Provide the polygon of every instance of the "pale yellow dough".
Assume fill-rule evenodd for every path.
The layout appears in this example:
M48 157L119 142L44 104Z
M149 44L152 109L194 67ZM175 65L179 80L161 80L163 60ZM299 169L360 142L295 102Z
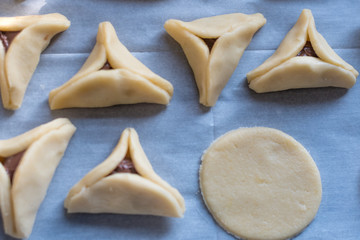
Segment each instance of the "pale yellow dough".
M69 213L79 212L96 213L142 214L156 215L174 217L182 217L184 213L185 209L184 199L176 189L172 187L155 173L140 144L136 131L132 128L128 128L123 131L118 144L107 159L91 171L70 190L65 201L65 206ZM125 157L130 158L132 161L138 174L130 173L119 173L111 174Z
M256 31L266 23L266 19L260 13L249 15L238 13L235 13L199 19L189 22L185 22L173 19L166 21L164 26L166 30L182 47L195 76L196 83L199 91L199 98L200 103L206 106L214 106L222 90L225 86L236 68L241 57ZM208 47L203 39L217 39L211 50Z
M57 13L52 14L11 17L0 17L0 31L20 31L20 33L16 36L6 52L2 43L0 41L0 81L2 101L4 108L13 110L17 109L21 106L26 89L31 78L39 62L41 53L49 44L53 36L60 32L65 31L70 25L70 21L64 16Z
M45 197L48 187L55 171L65 151L70 140L76 129L68 119L57 119L45 124L18 136L7 140L0 140L0 206L5 232L10 235L17 238L26 238L30 236L39 206ZM13 181L11 185L10 178L2 164L4 159L20 152L26 150L22 157L13 177Z
M247 74L248 83L250 88L259 93L278 91L296 88L337 87L350 88L355 84L358 73L351 65L347 63L339 56L335 52L328 44L321 34L317 32L314 19L310 10L304 9L295 25L287 34L274 54L261 65ZM308 56L304 56L300 57L296 56L302 49L308 40L310 41L315 52L319 58Z
M173 86L166 80L155 74L131 54L119 40L117 36L114 28L110 22L102 22L99 26L97 37L97 42L90 55L78 73L73 76L70 80L63 85L51 91L49 95L49 105L52 110L56 109L80 107L84 108L89 107L103 107L121 104L132 104L144 102L163 104L168 104L173 94ZM107 70L100 70L107 61L113 69Z
M216 140L203 154L200 172L200 185L204 200L209 210L216 220L225 230L234 235L246 239L286 239L298 234L310 223L315 216L320 205L322 192L320 174L314 161L304 147L290 136L278 130L261 127L242 128L228 132Z

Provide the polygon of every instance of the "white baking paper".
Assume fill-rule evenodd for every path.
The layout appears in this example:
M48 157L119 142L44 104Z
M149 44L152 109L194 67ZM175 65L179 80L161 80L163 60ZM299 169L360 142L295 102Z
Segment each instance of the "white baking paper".
M230 130L242 127L263 126L276 128L294 137L310 152L320 171L323 185L323 198L316 219L295 239L360 239L360 88L359 83L349 90L336 88L304 89L262 94L256 94L246 86L246 73L258 66L273 53L283 38L293 25L304 7L312 10L318 30L342 58L360 71L360 1L260 0L224 0L220 1L198 0L82 0L29 0L19 1L6 0L0 2L0 16L12 16L58 12L68 17L72 26L66 31L56 36L43 54L27 90L22 107L14 112L0 108L0 139L6 139L15 136L58 117L67 117L77 126L77 130L54 176L46 197L39 210L30 240L111 239L227 239L234 238L217 225L205 207L199 188L198 175L201 155L213 140ZM156 172L184 196L187 210L183 219L146 216L104 214L67 214L63 206L63 202L70 188L110 154L119 139L121 133L125 127L133 127L137 130L142 145ZM50 111L47 100L49 92L69 80L80 68L94 46L98 25L101 21L110 21L114 26L120 40L133 54L153 71L171 82L175 89L173 98L168 106L149 104L126 105L95 109L70 109ZM180 47L164 30L163 25L166 20L172 18L189 21L194 19L233 12L252 13L261 12L267 20L266 25L256 33L228 84L222 92L216 105L211 108L204 107L198 103L198 94L192 72ZM0 227L0 239L12 239L4 234Z

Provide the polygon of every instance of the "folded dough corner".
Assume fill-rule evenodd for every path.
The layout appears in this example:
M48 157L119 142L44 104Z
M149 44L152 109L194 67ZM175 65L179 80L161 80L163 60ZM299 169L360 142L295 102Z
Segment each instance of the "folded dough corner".
M259 93L277 91L298 88L335 87L350 88L355 84L358 73L354 68L335 53L321 34L317 32L314 19L310 10L304 9L294 27L289 31L274 54L270 57L261 65L247 74L248 83L250 88Z
M30 236L35 220L38 209L45 196L54 173L65 151L70 140L76 129L68 119L60 118L44 124L16 137L6 140L0 140L0 206L5 233L17 238L26 238Z
M166 30L181 46L194 73L195 78L199 93L199 102L206 106L214 106L220 94L235 70L241 57L256 31L266 23L266 19L260 13L249 15L238 13L235 13L198 19L191 22L185 22L178 20L171 19L167 21L164 26Z
M168 104L173 94L173 87L171 83L154 73L131 54L125 46L119 41L114 28L110 22L100 22L96 40L96 44L82 68L67 82L61 86L51 91L49 95L49 104L51 109L99 107L105 107L120 104L132 104L145 102L149 103Z
M92 170L70 190L64 204L69 213L79 212L94 213L142 214L175 217L182 217L184 213L185 209L184 199L176 189L172 187L155 173L140 144L138 136L135 130L131 128L127 128L123 132L117 145L111 154L107 159Z
M64 16L57 13L52 14L11 17L0 17L0 81L2 101L4 108L14 110L20 108L29 82L39 62L41 53L49 44L54 35L67 29L70 25L70 21Z

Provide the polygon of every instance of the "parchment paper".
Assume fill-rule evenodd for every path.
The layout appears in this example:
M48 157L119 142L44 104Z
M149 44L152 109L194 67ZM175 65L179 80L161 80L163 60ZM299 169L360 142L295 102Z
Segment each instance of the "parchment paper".
M308 149L320 170L323 187L323 198L316 219L295 239L360 239L360 110L359 83L349 90L333 88L290 90L276 93L256 94L247 87L245 75L270 56L296 21L304 7L312 10L318 30L341 57L360 71L360 2L356 0L351 1L273 0L225 0L219 1L199 0L195 1L175 0L88 0L84 1L66 0L56 1L34 0L17 1L5 0L0 3L0 16L10 16L58 12L68 17L72 25L67 31L56 36L42 55L40 62L27 90L22 107L16 111L8 111L0 107L0 139L6 139L15 136L58 117L67 117L77 126L77 130L54 176L46 197L39 210L30 240L97 239L230 239L234 238L218 226L206 209L199 190L198 175L201 155L213 140L230 130L242 127L263 126L277 128L292 136ZM142 145L156 172L165 180L180 191L185 198L187 210L183 219L165 218L161 217L103 214L67 214L63 207L63 202L70 188L110 154L119 139L122 129L133 126L137 131ZM126 105L95 109L73 109L50 111L47 101L49 92L67 81L79 70L94 46L98 25L101 21L112 21L120 40L133 54L153 71L171 82L175 89L173 99L168 106L149 104ZM192 72L180 47L164 30L163 25L166 20L172 18L188 21L203 17L235 12L252 13L261 12L268 22L255 36L243 56L235 72L213 108L202 107L198 102L198 94ZM0 239L12 239L4 234L0 227Z

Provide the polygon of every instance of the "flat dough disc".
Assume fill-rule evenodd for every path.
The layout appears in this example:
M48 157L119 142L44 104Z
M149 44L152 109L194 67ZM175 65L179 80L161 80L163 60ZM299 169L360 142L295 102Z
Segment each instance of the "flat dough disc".
M322 192L320 174L314 161L304 147L290 136L278 130L261 127L243 128L231 131L217 139L204 153L200 170L200 185L205 203L216 221L227 231L235 236L247 239L285 239L300 233L314 218L320 205Z

